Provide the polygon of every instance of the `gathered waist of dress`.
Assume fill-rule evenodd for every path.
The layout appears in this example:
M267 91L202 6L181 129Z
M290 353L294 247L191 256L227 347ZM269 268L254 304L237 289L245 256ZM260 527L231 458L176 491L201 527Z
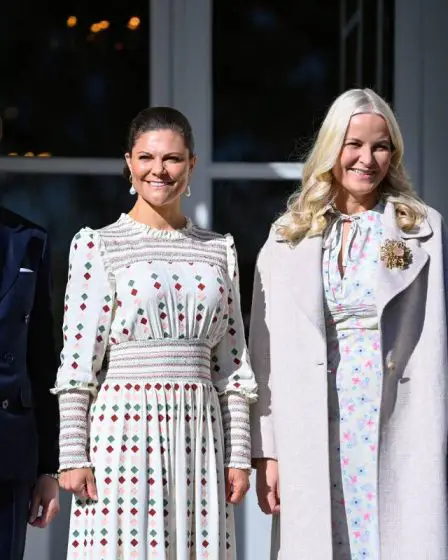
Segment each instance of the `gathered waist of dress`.
M334 327L338 330L351 329L367 329L375 330L379 329L379 324L376 306L374 305L348 305L338 304L329 306L326 319L327 327Z
M107 353L106 379L144 380L149 379L156 379L191 382L206 383L211 383L211 346L207 340L184 339L153 339L147 340L123 342L109 347Z

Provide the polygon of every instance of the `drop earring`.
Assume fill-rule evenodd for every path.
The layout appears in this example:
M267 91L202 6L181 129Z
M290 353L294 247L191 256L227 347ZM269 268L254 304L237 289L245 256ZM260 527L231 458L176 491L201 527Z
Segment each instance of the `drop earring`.
M191 196L191 192L190 185L188 185L185 191L184 192L184 193L186 197L190 197Z
M135 195L136 194L136 190L133 184L133 178L131 174L129 180L130 180L131 186L129 190L129 192L131 195Z

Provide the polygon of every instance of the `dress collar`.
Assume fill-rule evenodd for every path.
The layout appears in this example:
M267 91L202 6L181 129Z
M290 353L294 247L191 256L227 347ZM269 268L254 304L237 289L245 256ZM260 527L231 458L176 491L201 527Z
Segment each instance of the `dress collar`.
M187 216L186 221L186 225L182 228L170 230L154 228L136 220L127 214L123 213L119 217L119 222L132 230L141 234L144 234L150 237L164 239L180 239L186 237L188 234L194 227L192 222Z

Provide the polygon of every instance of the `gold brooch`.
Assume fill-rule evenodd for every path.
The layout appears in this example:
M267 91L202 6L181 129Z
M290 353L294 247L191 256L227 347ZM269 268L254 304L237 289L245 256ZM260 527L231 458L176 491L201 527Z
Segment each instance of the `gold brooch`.
M382 245L380 251L380 258L387 268L391 269L396 268L403 270L407 268L412 262L412 253L408 246L403 241L393 240L386 240Z

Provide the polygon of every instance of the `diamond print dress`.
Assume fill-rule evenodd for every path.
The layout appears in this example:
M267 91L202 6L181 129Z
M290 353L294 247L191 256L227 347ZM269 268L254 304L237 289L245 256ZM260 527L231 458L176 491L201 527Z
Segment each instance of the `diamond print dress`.
M152 229L123 214L117 222L100 230L83 229L74 238L71 248L64 321L64 345L55 391L59 398L61 415L60 470L88 466L94 467L99 501L73 499L67 557L71 560L147 560L151 559L184 560L205 558L221 560L235 559L233 508L225 503L224 467L250 468L249 405L256 397L256 386L247 355L240 309L236 255L232 237L219 235L196 227L189 222L183 230L167 231Z

